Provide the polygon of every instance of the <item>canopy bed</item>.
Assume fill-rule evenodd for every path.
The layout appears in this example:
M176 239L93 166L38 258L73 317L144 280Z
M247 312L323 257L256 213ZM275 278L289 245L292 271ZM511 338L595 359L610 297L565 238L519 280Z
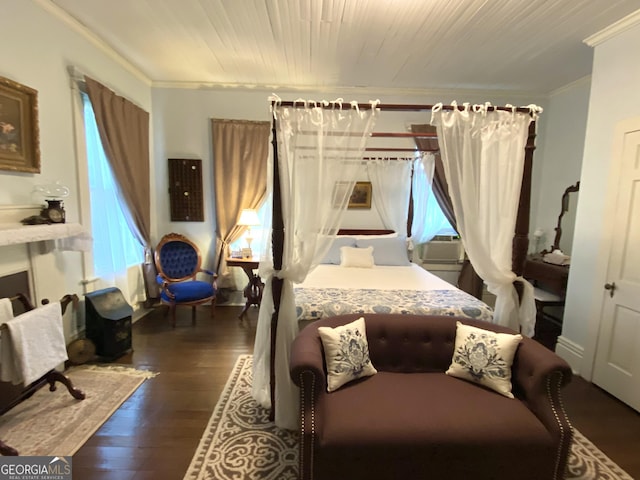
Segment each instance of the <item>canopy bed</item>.
M416 149L367 147L367 140L374 137L401 138L425 137L431 134L408 132L372 132L379 112L431 112L431 124L435 125L461 238L472 263L497 298L494 322L518 328L525 334L531 335L535 312L532 287L521 277L528 247L531 166L535 140L535 120L540 107L504 107L459 105L407 105L378 103L342 105L341 100L333 102L285 102L278 100L272 104L272 130L273 156L270 160L267 183L272 204L270 237L265 239L267 248L260 262L260 275L265 281L265 290L259 315L254 354L254 378L251 395L263 406L270 407L278 427L297 429L297 392L288 376L289 346L297 333L297 322L294 284L300 284L330 250L347 206L349 195L356 181L357 168L367 152L379 150L390 152ZM340 183L346 188L335 188Z

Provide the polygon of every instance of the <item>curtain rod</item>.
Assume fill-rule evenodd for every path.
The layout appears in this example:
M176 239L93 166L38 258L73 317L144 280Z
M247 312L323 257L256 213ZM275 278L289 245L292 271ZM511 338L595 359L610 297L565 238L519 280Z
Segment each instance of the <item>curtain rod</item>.
M435 105L389 104L380 103L374 106L382 111L432 111ZM527 107L519 107L513 108L505 106L487 106L488 111L511 111L515 110L516 112L534 114L531 108ZM271 106L283 106L288 107L301 108L305 106L305 101L285 101L271 100ZM461 110L465 109L465 105L442 105L441 110L452 110L456 109ZM332 108L336 108L336 104L323 104L323 102L311 102L315 106L328 109ZM357 107L361 110L367 110L373 107L372 103L356 103ZM351 103L345 102L345 107L351 107Z
M396 148L374 147L368 147L363 150L368 151L378 151L382 152L386 151L391 152L432 152L439 151L439 148L430 149L412 148ZM346 147L325 147L324 149L328 151L359 151L362 149L354 147L352 148ZM317 150L317 146L310 146L300 145L295 147L296 149L301 150Z
M384 159L382 160L402 161L411 161L415 160L415 157L387 157L385 156L371 157L366 156L361 159L365 161L370 161Z
M428 138L437 139L437 133L425 132L372 132L369 136L373 138ZM339 136L354 137L361 136L361 133L355 132L325 131L322 135L329 136ZM319 133L308 130L304 130L299 132L300 134L316 136Z

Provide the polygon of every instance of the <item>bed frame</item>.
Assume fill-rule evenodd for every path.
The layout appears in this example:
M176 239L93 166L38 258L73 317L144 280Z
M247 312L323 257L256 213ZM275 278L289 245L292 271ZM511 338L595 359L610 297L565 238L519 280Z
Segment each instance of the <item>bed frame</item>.
M525 147L524 167L514 238L512 244L512 271L520 277L524 271L529 242L530 202L533 155L535 150L536 122L534 117L529 125L527 141ZM278 159L278 141L276 123L278 119L274 116L272 121L273 170L272 245L274 269L281 270L285 235L282 209ZM275 416L275 365L276 337L283 282L280 278L272 277L272 290L274 309L271 321L270 342L270 363L271 421ZM374 107L382 111L408 112L431 111L435 105L387 104L379 104ZM374 132L371 137L424 137L429 135L423 133L399 132ZM423 150L396 148L366 148L365 151L430 151L434 150ZM272 108L277 105L291 107L304 106L298 102L272 101ZM464 106L443 105L442 110L464 110ZM511 107L490 106L488 110L514 111ZM530 108L516 108L515 111L532 115ZM372 109L372 104L357 104L360 110ZM522 295L522 285L516 281L515 287L519 295ZM369 230L373 232L380 231L390 234L390 230ZM349 232L354 230L345 229L338 232ZM322 102L318 102L318 106L329 108L323 106Z
M346 235L344 236L353 235L382 235L396 233L394 230L382 229L339 229L337 233L339 235Z

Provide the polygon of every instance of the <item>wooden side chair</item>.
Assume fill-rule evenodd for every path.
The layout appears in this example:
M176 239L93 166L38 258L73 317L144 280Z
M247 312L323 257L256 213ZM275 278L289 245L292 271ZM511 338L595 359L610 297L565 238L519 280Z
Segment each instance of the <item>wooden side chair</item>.
M158 273L157 281L161 288L161 303L168 305L172 316L172 325L175 329L176 321L175 308L180 305L192 306L192 324L195 324L196 314L196 305L211 303L211 316L213 318L217 288L216 281L218 275L213 272L201 268L202 258L198 247L190 240L184 236L176 233L170 233L161 238L155 252L155 262ZM196 276L200 273L208 274L212 280L208 281L197 280Z

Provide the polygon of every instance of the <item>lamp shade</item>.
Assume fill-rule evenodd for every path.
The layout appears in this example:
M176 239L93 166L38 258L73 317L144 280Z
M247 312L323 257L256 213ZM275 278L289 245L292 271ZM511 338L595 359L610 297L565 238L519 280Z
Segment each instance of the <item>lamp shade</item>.
M238 223L239 226L255 226L260 225L259 217L256 210L250 209L243 209L239 218Z

